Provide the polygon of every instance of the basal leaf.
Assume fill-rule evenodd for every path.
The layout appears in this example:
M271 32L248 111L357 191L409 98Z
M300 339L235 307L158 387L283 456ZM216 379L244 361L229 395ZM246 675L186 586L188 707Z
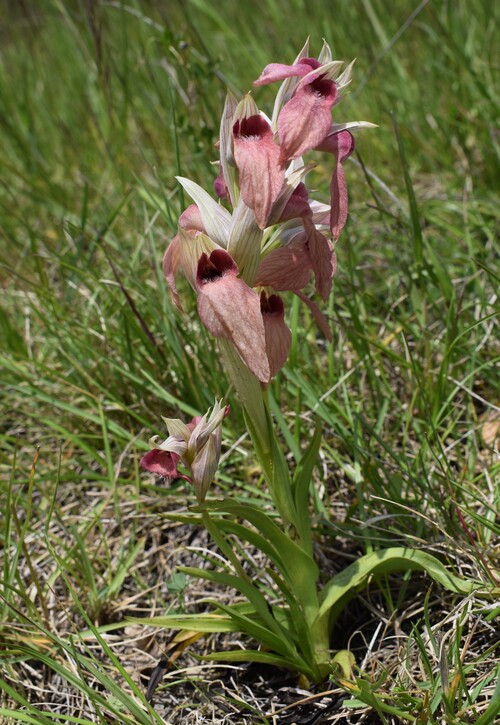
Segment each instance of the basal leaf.
M331 627L340 613L346 605L359 591L365 587L372 576L378 574L387 574L399 571L414 570L426 571L433 579L451 591L460 594L466 595L479 586L478 582L464 579L453 574L434 556L422 551L401 547L396 547L374 552L360 558L330 580L320 594L320 601L319 618L329 617Z

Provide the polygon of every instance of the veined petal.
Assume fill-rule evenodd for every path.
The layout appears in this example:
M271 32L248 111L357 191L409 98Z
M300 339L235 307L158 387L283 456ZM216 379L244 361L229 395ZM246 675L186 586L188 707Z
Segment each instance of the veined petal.
M281 223L297 218L306 218L311 217L312 213L309 204L309 196L306 186L301 182L293 191L280 214L278 221Z
M297 194L303 193L302 187L306 188L302 182L311 169L315 168L316 164L311 164L303 165L301 162L296 169L292 168L300 158L299 156L297 159L293 160L286 170L285 175L285 183L272 207L268 220L268 226L291 219L302 215L298 214L291 216L289 215L298 210L297 205L298 198ZM287 208L290 201L293 206ZM300 185L301 191L297 192ZM301 207L304 211L306 207Z
M181 228L179 230L179 257L180 265L187 279L193 288L196 289L196 276L198 261L203 253L210 254L213 250L218 248L214 241L206 235L199 232L187 231Z
M236 120L233 126L234 152L239 174L239 181L241 196L248 207L254 210L259 226L263 229L266 225L267 220L272 204L277 197L284 183L284 169L280 160L280 149L274 141L270 125L259 113L251 116Z
M204 189L194 182L186 178L178 176L176 178L193 200L199 209L204 228L207 234L221 247L226 248L231 219L230 213L210 196Z
M177 464L179 459L178 455L160 450L154 449L145 454L141 459L140 466L145 469L158 476L171 480L182 478L189 480L185 475L179 473L177 469Z
M213 481L215 474L217 470L220 457L220 450L217 449L216 441L211 437L203 447L196 454L190 466L190 472L192 476L193 485L197 499L201 503L204 501L208 490Z
M191 435L191 431L188 425L185 424L181 419L177 418L168 418L161 416L166 425L170 436L184 441L187 445L189 441Z
M346 130L349 127L353 127L353 124L338 124L332 126L328 134L315 148L315 150L331 153L342 163L353 153L355 146L354 138L351 133Z
M300 80L300 76L294 76L286 79L281 85L277 93L273 109L272 121L271 125L274 133L277 128L277 121L279 113L286 102L291 98L296 87ZM306 42L295 59L292 65L296 65L302 60L309 57L309 38L307 38Z
M322 77L321 69L310 74L302 80L291 99L283 108L278 118L278 131L283 161L302 155L316 146L325 138L331 126L331 110L335 102L337 93L334 81Z
M295 291L295 293L309 308L316 322L321 330L325 336L327 340L332 341L332 333L328 321L326 317L321 311L314 301L310 299L300 291Z
M187 451L188 443L183 439L179 437L170 435L169 437L162 442L158 443L158 437L156 436L151 439L150 443L152 443L156 449L161 450L175 454L182 458Z
M281 247L270 252L260 264L256 278L256 285L270 287L277 291L286 291L303 289L309 283L311 272L311 262L308 250L302 245L295 247Z
M232 131L233 119L237 106L237 101L233 94L228 92L226 98L223 113L221 118L219 142L220 164L219 175L215 187L217 195L221 198L226 198L221 192L226 191L232 206L236 205L238 193L235 164L233 150L233 142Z
M225 338L230 340L249 369L261 382L269 382L270 372L266 353L264 327L260 310L260 302L257 293L237 276L238 269L230 255L223 250L215 250L209 257L204 253L199 260L196 284L198 293L197 305L200 317L207 328L214 336Z
M316 226L321 225L325 225L329 228L330 212L330 204L324 204L315 200L310 201L310 205L312 212L312 221Z
M180 238L178 233L170 243L165 252L162 263L164 276L169 286L172 300L175 306L180 310L182 310L179 296L176 285L176 279L180 266Z
M183 258L185 264L187 263L186 250L182 251L182 244L189 244L185 237L189 237L194 241L195 235L194 231L206 232L199 208L193 203L182 213L179 219L179 228L182 228L183 241L180 232L173 238L164 255L163 260L163 269L164 275L169 286L173 302L178 309L182 310L175 279L180 269L183 269ZM192 284L194 283L194 273L191 274ZM194 261L194 265L196 263L199 256Z
M330 188L331 200L331 215L330 219L332 238L337 241L347 221L348 215L348 195L347 184L343 165L339 159L331 180Z
M322 48L318 57L318 62L322 65L326 64L332 61L332 54L331 49L328 43L324 39Z
M207 233L199 207L195 204L192 204L186 208L179 218L179 226L186 230L197 231Z
M255 276L259 263L263 232L257 222L255 214L247 205L241 196L232 214L232 222L227 251L233 258L238 268L240 277L251 287L254 283Z
M307 238L307 244L309 251L312 266L315 276L315 284L316 292L326 301L328 298L331 290L332 280L336 270L336 258L332 242L324 236L324 234L317 230L313 224L309 222L306 226Z
M348 215L348 195L346 178L343 166L343 162L353 153L355 146L354 138L349 131L344 130L337 133L330 134L318 148L320 150L328 151L336 156L337 160L336 168L332 176L330 187L331 201L331 215L330 220L331 230L334 241L338 239L342 230L346 223Z
M214 182L214 190L219 199L226 200L230 200L229 191L228 187L225 180L222 169L220 169L217 177Z
M314 58L302 58L296 63L292 65L277 63L271 63L266 66L257 80L252 85L265 85L291 77L304 77L313 69L319 68L321 64Z
M360 121L355 122L333 123L332 124L330 131L323 143L329 144L328 143L328 139L332 136L344 130L352 130L366 128L378 128L378 125L370 122ZM330 150L322 148L323 144L319 148L315 150Z
M194 451L199 450L203 447L208 439L221 425L223 420L229 412L229 406L221 406L220 402L216 402L211 412L204 415L200 420L192 432L188 447Z
M229 406L222 406L222 401L215 401L215 404L209 416L205 415L199 425L193 432L194 444L192 440L189 445L193 445L194 455L190 468L196 495L199 501L204 501L208 489L214 478L220 459L222 435L222 421L229 412Z
M266 350L269 362L271 378L275 376L282 368L285 364L288 358L291 344L291 333L284 320L284 308L282 300L278 295L272 295L268 297L263 290L260 301L262 314L264 323L266 343Z

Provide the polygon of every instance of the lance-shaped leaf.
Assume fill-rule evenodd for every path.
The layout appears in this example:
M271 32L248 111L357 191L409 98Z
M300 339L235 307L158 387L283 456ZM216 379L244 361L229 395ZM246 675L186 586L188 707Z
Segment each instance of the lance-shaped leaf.
M424 571L436 581L450 591L464 595L471 593L474 589L479 587L479 583L454 575L434 556L422 551L401 547L392 547L384 550L373 552L362 557L335 576L326 584L320 595L320 600L319 618L328 617L331 628L337 617L352 598L362 589L367 586L370 580L376 575L410 570Z
M270 124L259 112L257 107L251 96L246 96L240 103L236 111L233 125L234 153L239 175L239 183L241 195L246 205L254 211L258 223L261 228L265 228L271 207L278 195L284 183L285 176L283 166L280 159L280 148L275 144Z
M201 319L207 328L214 336L229 339L251 372L261 381L267 383L270 379L270 370L266 352L265 331L261 313L259 296L238 276L238 268L229 254L223 250L216 250L209 255L203 253L199 261L196 281L198 310Z
M291 333L284 320L284 308L282 300L278 295L270 295L268 298L264 290L262 291L260 300L262 316L264 322L266 345L266 350L269 363L271 377L275 376L285 364L288 358L291 344Z

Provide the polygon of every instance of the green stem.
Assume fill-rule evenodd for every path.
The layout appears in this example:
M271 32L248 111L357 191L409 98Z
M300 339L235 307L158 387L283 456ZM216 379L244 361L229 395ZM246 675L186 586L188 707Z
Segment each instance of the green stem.
M265 479L287 535L312 559L312 544L310 530L306 532L297 511L292 488L292 481L286 460L275 431L269 407L267 391L263 390L259 381L246 367L230 342L226 340L219 340L224 366L243 406L247 428L251 437ZM302 649L306 651L318 682L328 674L330 657L328 622L319 616L320 607L317 586L317 578L313 578L301 592L295 591L298 603L303 613L308 633L307 642L302 643ZM292 566L296 566L298 562L292 562Z

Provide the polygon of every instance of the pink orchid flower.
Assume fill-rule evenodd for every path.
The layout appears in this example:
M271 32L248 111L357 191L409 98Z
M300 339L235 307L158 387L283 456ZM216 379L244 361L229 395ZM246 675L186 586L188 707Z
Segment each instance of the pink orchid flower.
M271 64L266 67L254 85L263 85L296 76L301 78L294 91L291 99L286 102L278 116L278 131L282 162L299 157L319 144L326 137L331 126L331 111L337 99L337 89L334 79L339 68L339 61L332 61L322 66L316 58L303 58L293 65Z
M259 226L263 229L266 225L270 210L284 183L284 169L280 159L281 149L274 141L273 134L270 123L260 114L254 101L250 96L246 96L237 107L233 123L234 155L239 174L239 185L242 198L246 205L254 211Z
M229 412L229 406L223 406L221 401L215 401L213 408L202 417L197 415L187 425L179 419L172 419L164 418L170 436L162 442L158 442L159 436L154 436L150 442L154 448L144 455L140 462L141 467L155 474L171 480L181 478L193 484L198 502L203 502L217 470L220 458L222 434L222 421ZM186 475L178 472L177 465L180 459L191 475Z

